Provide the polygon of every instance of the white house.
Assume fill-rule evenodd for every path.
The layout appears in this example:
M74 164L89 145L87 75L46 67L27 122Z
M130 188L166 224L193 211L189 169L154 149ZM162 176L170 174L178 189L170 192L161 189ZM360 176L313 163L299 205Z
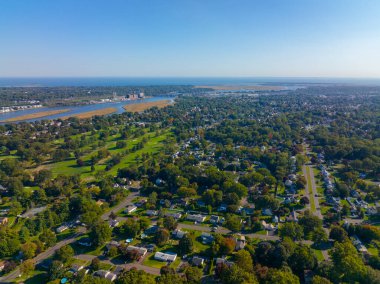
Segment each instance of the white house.
M188 214L187 216L187 220L195 221L199 223L201 223L205 221L206 217L202 215L198 214Z
M94 276L96 276L107 279L111 281L114 281L117 277L117 275L109 271L103 270L99 270L94 273Z
M172 254L160 252L156 252L154 257L156 260L168 262L174 262L176 260L177 256L177 254Z
M69 228L67 227L69 226L63 225L59 227L56 229L57 234L58 233L61 233Z
M129 205L129 207L128 205L124 211L124 213L130 214L137 210L137 207L134 205Z
M137 251L138 255L143 256L147 253L147 249L146 248L140 247L129 245L126 249L128 252L133 251Z
M172 234L174 238L176 238L180 239L184 237L187 232L182 231L179 229L175 229L177 230L174 230Z

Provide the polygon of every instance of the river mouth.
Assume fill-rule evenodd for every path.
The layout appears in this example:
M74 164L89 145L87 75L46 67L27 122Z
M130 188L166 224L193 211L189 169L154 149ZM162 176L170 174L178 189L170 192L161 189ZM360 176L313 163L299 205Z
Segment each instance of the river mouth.
M153 102L170 100L174 100L174 97L156 96L158 97L153 97L136 100L124 101L90 104L79 106L46 107L3 113L0 113L0 124L14 123L25 122L30 122L42 120L48 120L61 118L74 117L79 117L83 114L92 112L95 116L99 112L99 115L107 115L112 113L104 114L103 110L112 108L116 111L112 112L118 114L125 112L124 106L129 105L142 103L149 102ZM50 112L54 114L40 116L37 114L41 113L46 114Z

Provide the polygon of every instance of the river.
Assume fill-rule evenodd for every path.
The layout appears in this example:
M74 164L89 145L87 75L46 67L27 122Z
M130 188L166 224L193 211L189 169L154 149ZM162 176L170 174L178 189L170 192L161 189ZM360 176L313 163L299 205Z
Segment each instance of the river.
M16 121L19 122L24 121L29 122L47 119L56 119L61 117L74 116L74 115L92 111L101 110L107 108L114 108L118 110L114 113L121 113L126 111L122 107L128 104L130 104L167 100L172 100L175 98L171 97L160 96L154 97L136 100L115 102L100 103L92 104L77 106L70 106L50 107L46 107L24 110L17 111L5 113L0 113L0 118L1 124L5 124L5 120L16 117L25 115L30 114L48 111L58 110L69 109L69 111L61 113L38 118Z

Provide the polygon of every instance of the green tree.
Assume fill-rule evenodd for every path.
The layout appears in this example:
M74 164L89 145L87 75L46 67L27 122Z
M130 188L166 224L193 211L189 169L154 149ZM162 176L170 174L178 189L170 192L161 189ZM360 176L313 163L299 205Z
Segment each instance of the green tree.
M165 216L163 220L163 224L164 228L165 228L170 231L176 229L176 228L178 225L177 221L173 218L175 217L169 216Z
M112 230L106 222L98 222L93 228L90 233L90 237L93 241L93 243L97 246L99 246L111 239L112 231Z
M169 239L170 235L169 231L166 229L161 228L156 232L155 239L155 243L160 246L164 245Z
M179 240L178 251L181 255L184 255L192 252L194 248L194 242L192 237L187 234L186 234Z
M330 233L329 237L339 242L342 242L348 239L348 237L347 233L342 227L338 226L331 226Z
M239 250L235 255L236 261L236 265L244 270L248 272L253 272L253 261L251 256L249 252L245 250Z
M36 253L37 247L37 245L35 243L31 242L27 242L21 246L21 251L24 259L30 259L34 257Z
M203 274L202 269L195 267L189 266L191 267L186 268L185 272L186 280L187 280L186 283L192 284L196 284L201 283L201 279Z
M65 245L56 251L56 259L61 261L64 263L66 263L71 260L74 255L74 251L72 247L69 245Z
M115 282L115 284L154 284L156 283L153 275L146 273L145 271L139 270L133 268L129 270L123 270L118 277Z
M298 224L294 222L290 222L283 224L283 225L279 230L279 234L282 239L286 237L288 237L292 239L293 240L301 240L304 234L303 233L303 228Z
M316 275L312 278L312 282L310 283L315 284L331 284L333 283L329 280L325 278L318 275Z
M274 269L270 269L267 274L267 280L269 280L265 283L288 284L299 284L300 282L299 278L290 271Z

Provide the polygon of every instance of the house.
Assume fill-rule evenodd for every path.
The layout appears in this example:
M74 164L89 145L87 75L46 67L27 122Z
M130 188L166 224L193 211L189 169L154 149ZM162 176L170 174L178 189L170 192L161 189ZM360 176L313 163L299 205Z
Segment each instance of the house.
M245 236L241 235L238 235L235 239L236 244L235 249L235 250L239 250L244 249L245 245L246 245L246 241Z
M158 252L156 252L154 258L159 261L172 262L174 262L176 259L177 258L177 254Z
M134 251L136 251L137 252L139 256L144 256L147 252L148 250L146 248L142 247L139 247L130 245L126 248L127 252Z
M227 210L227 205L226 204L222 204L218 207L217 211L220 212L226 212Z
M181 213L175 213L167 212L166 214L165 212L165 217L173 217L175 219L179 219L183 216L182 215Z
M262 210L262 215L267 216L272 216L273 214L271 209L269 208L265 209Z
M0 261L0 272L4 270L5 266L5 261Z
M195 266L203 266L204 262L205 262L204 258L198 257L199 256L194 256L192 259L192 264Z
M147 210L146 213L146 215L151 216L149 217L156 216L158 215L158 211L154 210Z
M148 252L153 252L155 250L156 246L155 244L150 244L146 245L146 248Z
M293 210L287 218L286 220L289 222L298 222L298 220L297 213Z
M146 235L150 235L155 233L157 232L159 227L157 225L153 225L155 226L152 226L146 229L144 232Z
M94 273L94 276L97 276L101 278L107 279L111 281L114 281L117 277L117 275L109 271L103 270L99 270Z
M210 220L211 223L213 224L217 224L219 221L219 216L215 215L211 215Z
M79 240L78 243L80 245L88 247L92 246L92 242L90 238L83 238Z
M68 229L68 226L64 225L61 226L56 229L57 234L58 233L61 233Z
M207 233L202 233L200 237L202 241L203 244L210 244L214 241L214 237L211 234Z
M113 228L118 226L119 225L119 221L115 219L116 220L109 220L109 227L112 227Z
M130 214L137 210L137 207L134 205L129 205L129 207L128 205L124 211L124 213L129 214Z
M360 240L357 236L353 236L352 242L354 246L355 246L358 251L364 254L368 254L368 250L367 249Z
M196 222L201 223L205 221L206 217L202 215L198 214L188 214L187 216L187 220L195 221Z
M6 217L0 217L0 225L7 225L9 221L10 220Z
M84 267L83 265L77 264L73 264L71 267L70 271L74 273L76 273L83 269Z
M272 222L276 224L280 223L279 222L279 220L278 216L274 215L273 219L272 217Z
M267 223L263 220L261 223L265 230L269 231L273 231L277 229L274 225Z
M231 267L234 263L230 261L226 261L228 260L225 258L216 258L216 262L215 260L216 266L219 266L223 264L228 265L226 266Z
M187 232L182 231L179 229L175 229L177 230L174 230L172 234L174 238L180 239L184 237L184 236Z
M110 241L110 242L106 244L106 250L108 251L113 247L118 247L120 246L119 242L115 241Z

